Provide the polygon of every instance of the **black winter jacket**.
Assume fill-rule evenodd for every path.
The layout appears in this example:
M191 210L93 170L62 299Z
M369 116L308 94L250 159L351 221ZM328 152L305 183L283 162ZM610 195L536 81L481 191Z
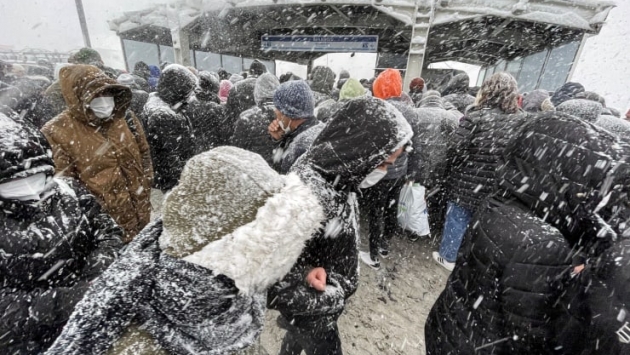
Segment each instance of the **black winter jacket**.
M358 253L357 249L358 231L358 212L353 191L357 191L362 180L388 157L390 152L410 139L412 134L411 127L393 107L376 98L364 97L351 100L335 115L313 143L310 150L297 161L291 171L297 173L319 198L327 218L323 228L309 241L292 270L285 278L268 291L268 306L278 310L298 327L313 321L313 318L337 315L343 310L345 300L355 292L358 284ZM328 276L328 286L326 292L315 291L305 283L305 276L313 267L324 267Z
M233 135L234 123L244 111L256 106L256 103L254 94L256 83L256 78L247 78L249 79L242 80L236 83L230 90L227 102L225 106L226 114L229 119L232 123L229 127L229 132L227 132L227 139Z
M58 179L51 183L45 193L48 197L36 205L16 201L0 200L0 281L0 333L4 334L0 340L0 347L6 354L41 354L58 336L76 304L88 288L88 284L102 273L113 261L122 245L122 231L108 215L104 213L95 198L75 181L70 179Z
M448 153L448 158L450 166L449 184L450 201L456 202L461 206L474 211L481 202L497 189L497 171L500 166L499 159L506 145L513 133L525 119L525 114L506 115L497 109L475 110L464 117L459 127L452 136L452 145Z
M313 118L304 122L294 130L283 136L279 141L275 142L276 147L273 151L274 168L282 174L287 174L293 165L301 155L307 152L313 142L317 137L324 127L324 124Z
M137 117L141 117L145 106L148 100L149 96L148 92L142 90L132 89L132 100L130 105L130 109Z
M224 106L211 101L207 101L195 100L186 108L185 112L189 113L189 117L193 128L195 145L197 154L219 146L228 144L229 140L229 135L232 130L232 121L226 116L226 110Z
M234 124L234 132L229 142L229 144L261 155L271 167L273 164L272 153L275 145L268 133L268 125L276 118L273 103L268 101L243 112Z

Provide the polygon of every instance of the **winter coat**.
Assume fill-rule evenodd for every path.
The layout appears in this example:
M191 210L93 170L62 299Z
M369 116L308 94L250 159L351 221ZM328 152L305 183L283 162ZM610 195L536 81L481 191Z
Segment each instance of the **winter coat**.
M576 117L592 123L595 122L600 115L603 108L601 104L597 102L589 100L583 99L571 99L566 101L565 101L556 107L556 110Z
M404 150L401 155L396 160L393 165L388 166L387 174L382 180L395 180L400 179L406 176L408 171L408 153ZM413 107L403 101L399 98L393 98L386 101L394 106L397 110L401 112L406 121L411 124L417 121L417 115ZM412 129L415 125L411 125ZM416 133L414 130L414 136Z
M626 182L630 176L630 168L623 160L630 151L630 147L610 134L578 119L563 114L549 113L537 117L518 132L505 149L505 160L500 172L502 179L498 195L483 203L471 222L458 256L456 265L444 290L432 308L425 327L428 355L453 354L626 354L629 346L618 341L615 332L621 325L613 319L619 315L621 303L630 301L627 282L614 278L615 273L600 273L602 263L611 262L618 256L608 257L606 251L614 248L623 220L628 217ZM586 269L576 277L571 274L573 266L586 263ZM597 324L604 317L607 324ZM581 260L581 253L588 261Z
M146 91L140 90L132 89L132 100L130 105L130 109L136 117L140 117L142 115L144 107L148 101L149 95Z
M564 102L573 99L576 95L585 91L584 87L580 83L568 82L561 87L555 91L551 98L551 101L555 107L557 107Z
M153 173L149 150L142 126L135 116L127 111L131 101L130 89L107 77L96 66L76 65L62 68L60 78L61 86L68 108L43 127L42 131L52 146L57 173L80 180L99 201L103 207L125 231L125 242L130 241L150 220L150 189ZM116 104L112 118L103 122L96 118L88 105L94 97L103 93L110 93L114 96Z
M284 177L274 172L259 156L233 147L221 147L197 156L190 160L178 185L166 199L164 221L159 220L150 225L128 246L120 257L90 288L87 294L77 306L64 331L46 354L93 354L107 351L111 354L195 354L218 355L229 354L247 347L254 342L262 330L265 308L264 291L289 271L312 234L319 229L324 216L318 199L295 174ZM301 214L301 218L284 218L285 213L292 215Z
M230 89L226 105L226 115L232 123L227 134L228 139L233 133L233 124L244 111L256 106L256 103L254 94L256 83L256 78L248 78L237 83Z
M228 144L229 135L232 130L233 122L227 118L225 111L225 107L213 101L206 101L194 100L184 112L190 119L194 134L194 140L196 147L196 154L209 150L215 147Z
M294 130L283 136L279 141L275 142L276 147L273 151L273 161L277 166L277 170L282 174L286 174L301 155L307 152L313 142L323 129L325 125L315 119L308 119Z
M445 184L447 165L447 153L451 136L458 126L460 122L453 115L444 109L440 96L426 96L419 103L419 108L415 110L417 119L410 123L414 132L414 136L412 139L413 151L409 154L408 171L409 179L419 183L428 188Z
M626 140L630 140L630 122L623 119L608 115L601 115L595 120L594 124L608 131L613 133Z
M498 109L482 109L473 111L465 116L459 127L452 136L451 146L447 155L449 166L448 190L450 194L450 200L464 207L474 211L477 207L486 197L494 192L498 181L497 170L500 166L500 157L512 134L526 118L524 114L507 115Z
M368 174L385 161L391 151L396 150L412 137L411 128L399 112L391 105L375 98L365 97L352 100L334 116L314 142L310 150L299 159L292 169L318 197L326 217L323 229L319 230L307 244L292 271L268 291L268 306L277 310L297 327L307 325L299 322L311 322L315 319L329 315L337 315L343 310L345 302L356 290L358 283L358 222L356 200L353 193ZM317 292L304 282L305 275L314 267L323 267L327 273L327 287L325 292Z
M276 118L275 113L275 108L272 101L267 101L258 106L249 109L242 113L234 125L234 132L229 142L230 145L244 149L258 154L263 157L268 164L273 165L272 153L275 146L274 142L268 133L268 126Z
M316 107L321 103L332 98L331 96L330 96L333 90L336 74L328 67L322 66L318 66L313 69L312 74L312 79L310 83L310 86L313 92L315 99L315 105Z
M445 101L447 101L454 105L458 111L463 113L467 112L467 108L474 104L475 98L467 93L456 93L452 94L441 97Z
M539 90L534 90L524 95L522 105L522 109L527 112L535 113L543 111L543 105L546 100L550 100L549 94L546 90L538 89Z
M176 185L182 170L188 160L196 154L197 150L193 127L190 118L193 108L189 108L187 102L196 85L196 79L192 73L184 67L175 65L169 65L162 74L158 87L158 93L151 93L143 112L143 120L147 126L147 139L149 143L155 174L153 187L164 191L169 190Z
M149 85L150 91L150 92L154 92L157 88L157 87L161 73L160 69L158 66L154 65L149 65L150 75L148 79L147 80Z
M53 118L60 114L67 108L61 88L60 81L56 80L45 90L43 95L45 99L51 107L51 114Z
M199 87L196 92L196 97L199 101L212 102L218 104L222 103L221 102L218 95L220 86L218 79L211 73L206 71L202 71L199 75Z
M470 80L467 74L458 74L452 78L446 86L442 93L443 100L452 103L460 112L465 113L467 108L475 103L475 98L469 94L469 84Z

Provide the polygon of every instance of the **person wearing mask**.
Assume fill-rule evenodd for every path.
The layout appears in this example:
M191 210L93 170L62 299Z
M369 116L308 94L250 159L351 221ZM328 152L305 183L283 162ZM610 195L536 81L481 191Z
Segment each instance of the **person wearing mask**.
M147 134L155 175L153 182L152 201L153 211L159 214L164 193L172 189L177 183L183 168L188 160L196 154L197 148L194 132L190 117L191 111L188 106L194 99L194 92L197 87L197 78L186 68L177 64L170 64L164 70L160 78L157 92L151 93L143 112L143 119L147 127Z
M310 150L301 157L291 169L317 195L325 215L323 227L315 232L290 272L267 292L268 306L281 312L280 324L287 329L280 351L280 355L298 355L303 352L310 355L338 355L343 354L337 324L337 320L343 311L348 298L356 291L358 284L358 257L357 253L358 225L356 200L353 195L373 186L383 177L387 166L393 164L411 137L412 131L408 123L394 107L387 103L371 97L361 97L349 101L329 122L314 142Z
M409 86L409 94L416 107L418 106L421 99L424 91L425 83L424 79L419 77L417 77L412 79Z
M139 85L137 85L132 75L128 74L122 74L117 78L117 82L130 88L132 93L132 100L130 105L130 109L136 117L140 117L143 111L145 105L148 100L149 96L147 92L140 89Z
M268 73L264 73L257 79L254 94L257 106L249 109L242 113L239 118L234 124L234 132L229 142L232 145L258 154L263 157L268 164L273 165L272 153L274 148L274 142L269 136L267 129L270 124L276 119L275 107L273 103L274 94L280 84L277 78L272 74Z
M453 270L460 245L473 214L481 202L493 192L499 179L497 172L501 165L500 158L511 135L523 122L526 117L518 107L518 89L516 81L509 73L501 72L493 75L482 84L477 100L466 115L453 135L447 158L450 166L448 176L448 205L441 243L438 251L433 253L434 260L449 271Z
M94 66L82 65L73 65L60 70L60 84L68 108L44 126L42 131L52 146L57 174L77 179L84 184L99 201L103 207L125 231L124 242L129 242L150 220L150 202L149 195L153 172L149 148L142 125L132 112L128 111L132 98L131 90L127 87L119 84Z
M467 108L475 103L475 97L469 94L470 84L470 80L468 75L464 73L455 76L449 81L442 93L442 97L444 101L452 103L460 112L465 113L467 112Z
M523 95L522 108L525 112L534 113L544 112L556 110L551 102L549 94L546 90L538 89L540 90L535 90Z
M112 355L239 354L259 337L265 322L265 290L290 271L308 241L320 229L325 217L323 208L313 190L295 174L281 176L268 166L260 156L234 147L219 147L191 158L183 170L181 179L166 198L163 217L148 226L99 279L94 282L86 295L76 308L63 332L46 354L58 355L108 354ZM286 214L300 217L286 219Z
M630 214L628 191L630 146L613 135L577 118L560 113L548 112L535 117L513 136L504 152L497 193L482 203L467 234L458 259L444 290L432 307L425 326L426 355L467 354L609 354L618 355L630 353L630 346L627 307L630 302L630 292L627 251L630 246L626 221Z
M140 89L146 92L150 92L151 90L148 81L151 76L151 71L149 65L142 61L138 61L134 66L134 69L131 75L132 75L136 83Z
M380 268L380 258L387 258L389 254L389 242L398 229L397 213L400 192L406 180L408 165L408 151L403 151L394 164L389 165L385 175L377 186L366 190L362 195L362 206L365 210L369 221L369 252L361 252L360 257L363 262L374 269ZM399 111L408 123L415 122L417 118L414 108L401 98L403 81L400 72L395 69L386 69L376 79L373 86L374 96L388 102ZM420 237L413 234L409 236L413 241Z
M555 108L564 102L572 99L576 98L576 95L585 91L584 86L579 83L573 82L567 82L557 90L554 93L551 98L551 101Z
M318 66L313 69L311 75L312 80L311 81L310 86L312 90L315 102L315 107L318 107L322 103L328 100L332 99L332 93L335 82L336 75L331 68L324 66Z
M78 181L63 177L53 177L55 168L48 142L36 128L0 114L0 153L0 251L0 333L0 347L6 354L41 354L50 346L61 332L74 307L80 300L92 282L113 262L122 246L121 239L123 232L101 208L96 199Z
M325 126L314 117L314 100L312 91L304 81L291 81L281 84L274 93L273 101L275 108L276 119L268 127L268 133L274 141L276 147L273 151L273 161L279 173L286 174L301 155L307 151L317 136Z
M450 140L453 133L459 125L459 120L445 110L440 92L431 90L426 92L418 103L420 107L416 108L417 119L411 123L414 134L412 141L413 151L409 154L408 179L418 183L426 188L427 195L426 199L428 209L430 228L434 233L438 233L443 228L446 209L446 203L445 199L446 193L447 153Z

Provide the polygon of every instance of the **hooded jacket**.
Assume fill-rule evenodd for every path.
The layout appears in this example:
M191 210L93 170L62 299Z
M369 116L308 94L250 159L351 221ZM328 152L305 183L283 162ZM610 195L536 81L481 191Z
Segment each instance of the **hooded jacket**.
M234 125L234 132L229 142L229 144L258 154L263 157L268 164L273 165L272 154L275 145L268 133L268 126L275 118L275 108L273 104L273 95L276 89L280 84L277 78L271 74L266 73L257 78L254 94L256 100L257 106L249 109L242 113L236 121Z
M546 101L551 99L547 91L539 89L540 90L535 90L528 93L523 97L522 108L524 111L534 113L545 111L543 108L545 101ZM547 103L551 103L550 101Z
M469 84L470 80L467 74L458 74L451 79L442 93L443 100L452 103L460 112L465 113L467 108L475 103L475 98L469 94Z
M375 97L385 100L392 98L397 98L401 96L403 92L402 90L403 80L399 70L393 69L387 69L379 75L374 82L372 89Z
M321 103L327 100L331 99L331 94L333 90L336 75L329 67L323 66L314 67L311 75L312 79L310 83L311 88L313 92L315 99L315 105L316 107Z
M219 105L221 102L218 95L220 87L220 82L219 84L218 78L209 72L205 71L201 71L199 74L199 87L195 94L196 98L200 101L209 102L213 102Z
M387 174L384 178L384 180L396 180L404 178L408 172L408 153L405 149L392 165L388 166L387 170ZM406 102L401 97L393 97L385 101L388 102L397 109L411 126L413 131L414 124L417 120L417 114L412 105ZM414 130L414 136L416 133Z
M620 243L627 245L627 239L620 240L620 222L628 217L627 186L630 171L625 161L630 147L610 134L576 118L556 113L546 113L527 124L514 137L505 151L499 196L484 203L471 223L458 257L457 262L444 290L430 312L425 329L428 355L451 354L625 354L629 345L618 342L615 332L623 324L616 320L622 308L630 302L624 267L628 262L616 254L606 255ZM612 273L601 272L616 259L622 261ZM586 269L577 276L571 274L573 266L585 263ZM584 254L587 259L574 261L579 254Z
M310 118L304 122L294 130L282 136L280 140L274 143L275 147L272 153L272 158L277 170L282 174L286 174L301 155L307 152L313 142L321 132L325 125L314 118Z
M157 90L157 87L161 73L160 69L158 66L154 65L149 65L150 76L147 80L149 85L150 91L151 92Z
M414 136L412 140L413 150L409 155L408 170L408 178L428 188L445 184L447 164L447 153L451 136L460 123L453 115L444 109L441 98L437 91L428 91L419 102L419 108L415 110L417 119L411 123L414 132Z
M363 97L351 100L333 117L312 145L311 149L298 160L292 169L318 197L325 214L324 227L316 232L305 248L291 272L268 291L268 302L270 307L278 310L295 326L308 325L315 318L338 315L344 308L345 300L355 292L358 284L358 259L357 255L358 225L356 200L352 192L357 190L362 180L372 171L386 160L388 156L412 137L411 127L397 110L389 104L371 97ZM324 267L328 276L326 292L317 292L304 283L305 274L314 267Z
M147 138L151 151L151 155L155 172L153 187L162 190L169 190L176 185L180 174L187 161L197 152L197 144L194 134L194 130L190 118L192 111L187 105L196 86L196 79L190 71L182 66L173 64L166 67L160 79L157 93L151 93L143 112L143 120L146 124L147 130Z
M258 155L233 147L221 147L194 157L187 164L179 184L165 200L164 221L159 220L147 227L112 266L94 283L73 314L63 333L46 354L90 354L101 353L120 354L140 348L144 354L228 354L245 348L254 342L262 330L265 309L264 291L289 271L309 238L319 227L325 216L316 196L294 173L286 177L276 174ZM300 218L286 218L286 214L293 216L300 213Z
M601 115L595 120L594 124L608 131L617 135L625 140L630 140L630 122L626 121L626 120L609 115Z
M238 82L229 90L226 106L226 115L232 123L229 127L226 133L228 138L232 136L233 132L233 124L243 112L257 105L256 104L254 93L256 85L256 78L249 78Z
M145 63L140 61L135 64L132 74L136 83L142 91L148 92L151 91L148 81L151 76L151 70L149 66Z
M84 65L74 65L62 69L60 76L61 88L68 107L64 112L45 125L42 130L52 147L57 173L81 181L99 201L103 207L125 231L125 241L129 242L150 220L150 189L153 173L149 149L141 122L128 110L131 99L130 89L107 77L96 67ZM97 118L89 107L91 100L101 94L113 96L116 104L112 118L104 121Z
M0 159L0 183L44 173L47 179L47 184L40 201L31 202L0 198L0 251L0 331L4 335L0 341L0 348L11 354L27 354L42 353L57 337L75 305L87 289L87 283L97 277L112 262L121 246L122 231L108 215L104 213L96 199L75 181L70 179L53 179L54 168L50 148L42 135L34 128L21 125L0 114L0 130L2 134L0 149L4 153Z
M511 115L504 114L500 109L476 109L464 117L457 129L453 134L447 157L449 166L448 180L450 200L474 212L481 202L495 191L498 182L497 169L501 167L500 157L514 130L518 128L524 121L526 116L520 113Z
M367 91L360 82L355 79L347 79L341 88L339 95L339 101L328 100L320 104L315 110L315 115L319 121L326 123L348 100L366 95Z

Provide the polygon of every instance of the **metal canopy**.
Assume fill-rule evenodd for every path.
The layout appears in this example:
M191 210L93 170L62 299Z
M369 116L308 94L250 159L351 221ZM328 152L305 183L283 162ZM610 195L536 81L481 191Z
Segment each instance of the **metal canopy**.
M452 60L482 65L491 64L501 59L509 59L579 39L586 33L597 33L614 5L609 2L590 0L367 0L363 1L317 0L290 1L286 0L255 0L217 5L222 0L204 1L186 1L172 5L157 5L155 9L131 13L110 22L110 26L121 38L166 45L173 45L170 35L186 33L190 49L268 60L276 59L306 64L324 54L316 52L266 52L261 50L260 38L264 35L379 35L379 53L389 52L418 57L416 64L426 68L430 63Z

